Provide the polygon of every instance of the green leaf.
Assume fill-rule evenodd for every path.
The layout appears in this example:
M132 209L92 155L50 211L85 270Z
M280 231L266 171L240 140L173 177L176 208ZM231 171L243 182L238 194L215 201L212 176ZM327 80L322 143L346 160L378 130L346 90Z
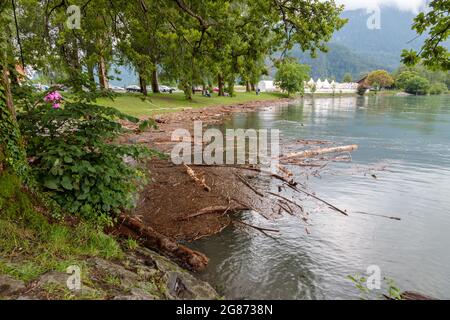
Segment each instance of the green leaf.
M72 179L68 176L64 176L61 181L61 184L64 189L69 190L73 190L73 186Z
M58 184L57 180L53 179L48 179L44 182L44 186L49 189L56 190L58 189Z

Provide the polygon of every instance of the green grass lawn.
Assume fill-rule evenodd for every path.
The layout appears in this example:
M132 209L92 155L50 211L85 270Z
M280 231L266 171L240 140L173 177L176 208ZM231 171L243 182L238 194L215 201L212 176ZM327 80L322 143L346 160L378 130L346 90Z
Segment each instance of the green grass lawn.
M127 114L140 117L179 111L190 108L198 108L219 105L230 105L254 101L274 100L285 96L280 93L262 93L258 96L254 93L239 92L233 97L219 97L215 94L212 98L204 97L199 94L194 95L192 101L187 101L182 93L164 94L150 94L145 100L142 94L119 94L113 100L106 98L100 98L96 101L98 105L113 107Z

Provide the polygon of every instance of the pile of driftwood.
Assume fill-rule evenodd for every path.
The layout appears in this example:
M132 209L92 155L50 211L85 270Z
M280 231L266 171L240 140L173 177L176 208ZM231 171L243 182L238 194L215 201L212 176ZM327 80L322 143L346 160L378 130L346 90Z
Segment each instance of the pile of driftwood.
M253 193L255 198L260 198L262 204L264 200L272 206L277 208L278 214L285 213L292 215L299 215L307 225L308 219L308 214L300 203L292 196L283 195L283 189L315 199L340 214L347 216L347 212L314 194L293 180L293 174L285 165L293 165L314 167L320 163L320 167L324 167L323 158L316 158L327 154L349 152L357 149L358 145L348 145L350 146L325 147L288 153L281 156L279 160L280 164L276 173L255 166L239 165L221 165L225 168L232 168L235 180L241 183L244 188L248 188ZM198 271L204 269L208 263L208 258L203 254L180 244L142 222L139 217L127 215L121 215L119 220L120 224L115 230L121 235L139 240L141 244L157 251L177 262L182 266L194 271ZM248 210L260 213L266 219L270 219L267 215L250 203L237 199L229 198L229 206L213 206L204 208L194 213L184 216L179 219L188 220L211 214L229 215L229 224L233 223L242 227L256 230L267 236L279 232L278 230L249 224L240 220L231 218L231 213ZM264 175L277 180L281 183L277 192L270 191L253 184L251 180L246 177L246 171ZM205 179L196 172L196 167L212 167L208 165L184 165L186 173L197 186L207 192L211 192L211 188ZM310 233L306 224L305 231Z

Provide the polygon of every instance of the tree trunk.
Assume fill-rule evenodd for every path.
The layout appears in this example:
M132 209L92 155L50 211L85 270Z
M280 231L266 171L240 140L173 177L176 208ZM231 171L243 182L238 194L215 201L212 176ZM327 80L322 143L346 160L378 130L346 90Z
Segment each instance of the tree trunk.
M218 95L220 96L224 96L225 95L224 92L224 79L222 74L220 72L218 75L218 87L219 91Z
M90 90L91 92L95 92L96 88L95 78L94 67L93 65L89 64L87 66L87 71L89 80L89 84Z
M251 91L254 91L252 92L256 91L256 85L253 83L251 83Z
M209 259L203 254L197 251L192 250L161 234L149 226L146 225L139 220L132 216L129 216L122 214L119 219L121 223L116 230L119 234L127 238L131 237L142 242L144 246L158 251L164 255L176 261L180 265L193 271L201 271L207 266Z
M4 96L6 106L11 114L15 119L16 115L16 114L14 106L13 99L11 91L11 87L9 77L9 73L8 69L6 65L3 65L1 69L2 69L1 79L0 80L0 84L4 89Z
M316 149L302 151L300 152L290 153L281 157L280 160L288 160L300 158L304 158L313 157L324 154L329 153L351 152L358 149L358 145L346 145L348 146L331 147Z
M106 63L104 57L101 55L100 55L98 64L99 80L100 84L100 88L103 90L108 90L109 88L109 83L108 81Z
M160 93L159 86L158 76L157 72L156 67L155 68L152 72L152 78L151 82L152 90L153 93Z
M6 169L10 169L12 173L23 179L25 183L28 179L28 163L26 157L25 147L21 135L16 119L15 110L11 92L11 89L9 75L6 64L6 60L1 59L0 64L0 123L0 141L2 142L0 145L0 173Z
M251 86L249 81L246 81L246 92L251 92Z
M140 73L139 75L139 79L141 91L144 96L147 96L148 94L147 87L147 83L145 79L145 77L143 77Z

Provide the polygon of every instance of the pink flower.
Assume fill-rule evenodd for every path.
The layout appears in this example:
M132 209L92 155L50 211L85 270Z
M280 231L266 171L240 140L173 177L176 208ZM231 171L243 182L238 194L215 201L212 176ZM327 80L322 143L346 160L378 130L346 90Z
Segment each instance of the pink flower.
M51 92L44 97L44 101L48 103L52 103L52 108L55 109L60 109L61 107L61 103L60 103L63 98L61 94L59 92L55 91L53 92Z

